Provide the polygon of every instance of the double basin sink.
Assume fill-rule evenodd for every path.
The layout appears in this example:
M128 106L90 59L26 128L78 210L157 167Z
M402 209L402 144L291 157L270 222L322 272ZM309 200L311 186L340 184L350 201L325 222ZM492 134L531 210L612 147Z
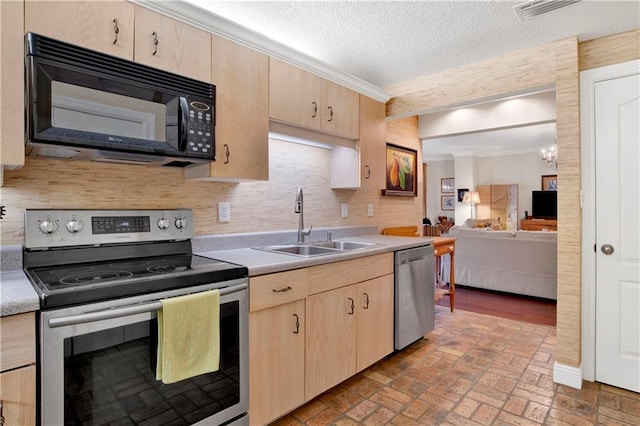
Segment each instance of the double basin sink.
M336 254L347 251L369 248L377 246L377 244L351 241L328 241L324 242L320 242L301 244L292 244L257 247L254 249L276 253L286 254L304 257L308 257L322 255Z

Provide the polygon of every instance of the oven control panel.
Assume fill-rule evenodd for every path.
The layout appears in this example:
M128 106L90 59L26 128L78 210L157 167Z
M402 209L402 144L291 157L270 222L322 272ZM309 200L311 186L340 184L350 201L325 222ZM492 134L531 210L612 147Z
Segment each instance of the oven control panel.
M194 235L193 216L191 209L159 210L70 210L26 209L25 214L25 246L30 249L52 248L70 246L164 241L192 239Z

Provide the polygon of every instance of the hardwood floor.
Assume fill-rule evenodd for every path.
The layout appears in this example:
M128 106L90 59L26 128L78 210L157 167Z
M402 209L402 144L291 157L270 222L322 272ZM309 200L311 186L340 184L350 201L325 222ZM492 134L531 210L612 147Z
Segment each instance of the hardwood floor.
M556 301L552 300L528 297L456 285L455 310L462 310L526 322L543 325L556 326ZM449 306L449 297L445 296L435 304L443 306Z

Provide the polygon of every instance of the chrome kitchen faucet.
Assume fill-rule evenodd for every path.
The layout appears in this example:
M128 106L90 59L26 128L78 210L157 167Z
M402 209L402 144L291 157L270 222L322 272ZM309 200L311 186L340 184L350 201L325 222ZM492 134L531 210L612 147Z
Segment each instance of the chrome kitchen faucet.
M311 225L308 231L304 231L304 221L303 192L302 187L298 187L296 192L295 213L300 214L297 235L297 244L304 244L304 237L310 235L312 229Z

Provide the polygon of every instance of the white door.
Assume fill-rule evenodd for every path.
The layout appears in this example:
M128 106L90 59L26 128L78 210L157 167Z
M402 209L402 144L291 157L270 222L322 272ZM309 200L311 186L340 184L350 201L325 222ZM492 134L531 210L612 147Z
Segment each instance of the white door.
M596 251L596 328L595 377L598 381L640 393L640 123L640 74L596 82L594 90L595 125Z

